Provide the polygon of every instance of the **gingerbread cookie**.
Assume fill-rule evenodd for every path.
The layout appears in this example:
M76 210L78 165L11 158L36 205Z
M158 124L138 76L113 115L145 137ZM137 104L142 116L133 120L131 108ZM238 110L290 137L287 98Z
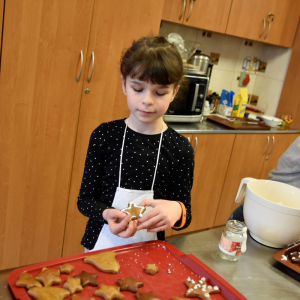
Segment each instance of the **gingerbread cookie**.
M157 272L158 274L159 268L154 264L148 264L146 267L146 273L153 275L155 275Z
M203 277L197 282L194 281L189 278L187 279L186 284L188 288L188 292L187 290L186 295L188 297L197 297L203 300L211 300L210 294L220 293L220 291L218 287L216 286L212 287L206 283L206 279L207 278Z
M296 263L300 264L300 252L296 251L293 252L289 254L289 255L292 262L292 263Z
M107 251L105 252L100 252L100 253L88 256L84 259L84 262L87 263L94 265L97 268L103 272L110 273L118 273L120 269L120 265L116 259L117 253L112 251Z
M41 272L35 277L35 279L42 283L45 287L49 287L52 285L59 284L61 283L60 274L60 270L57 269L55 270L44 268L43 268Z
M66 274L70 274L75 268L74 266L68 263L65 264L60 266L60 272Z
M142 293L138 292L136 293L137 299L142 300L162 300L158 298L153 294L153 292L151 291L147 293Z
M62 300L67 297L70 296L70 292L67 290L62 288L56 287L41 287L39 288L35 287L30 289L29 288L28 295L29 295L35 299L38 300Z
M130 202L128 206L128 208L122 209L121 210L121 211L126 213L127 214L131 214L131 216L130 220L134 220L138 219L143 216L144 211L145 213L146 208L143 206L139 206L137 205L132 202Z
M97 279L98 275L97 273L91 273L84 271L81 272L81 273L73 277L73 278L80 279L80 282L83 288L84 287L88 285L97 286L98 286L98 283L96 279Z
M120 286L120 290L123 291L130 291L134 293L136 293L137 292L139 287L143 287L144 283L133 278L133 276L132 276L125 278L121 278L117 280L117 282Z
M77 295L73 295L72 300L95 300L95 298L83 298Z
M42 287L42 284L33 277L30 273L24 272L19 277L16 283L16 286L21 287L26 287L28 289L35 287Z
M82 292L83 290L83 288L81 284L81 280L77 278L72 278L68 277L67 281L64 283L63 288L64 288L70 291L71 294L74 294L76 292Z
M124 298L124 295L120 292L120 288L118 287L101 284L100 288L95 291L94 295L99 297L103 297L106 300L114 300L112 299L120 300Z

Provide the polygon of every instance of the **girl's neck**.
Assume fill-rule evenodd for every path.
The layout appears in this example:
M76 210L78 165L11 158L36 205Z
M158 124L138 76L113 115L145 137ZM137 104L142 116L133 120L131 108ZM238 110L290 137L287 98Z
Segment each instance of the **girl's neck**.
M163 131L165 131L167 129L167 125L164 123L163 118L161 118L157 119L154 123L142 123L135 118L130 115L125 121L126 122L128 127L133 130L139 133L151 135L158 134L160 134L163 127Z

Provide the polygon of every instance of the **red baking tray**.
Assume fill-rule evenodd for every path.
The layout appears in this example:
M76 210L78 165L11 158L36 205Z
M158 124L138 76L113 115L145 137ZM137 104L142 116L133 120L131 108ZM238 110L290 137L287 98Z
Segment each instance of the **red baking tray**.
M188 277L198 281L201 277L205 277L208 284L213 286L217 285L220 289L221 293L211 295L211 299L220 300L225 299L229 300L246 299L245 297L221 277L193 255L186 255L170 243L163 241L152 241L111 248L109 249L118 253L117 259L121 266L119 274L113 274L103 273L93 266L89 264L84 263L84 258L92 254L104 251L108 251L108 249L65 257L24 267L15 270L8 276L8 282L12 291L17 299L31 299L25 288L15 286L15 284L21 273L26 272L31 273L34 277L45 267L52 269L59 269L59 266L65 263L71 263L75 268L71 274L61 274L62 284L54 286L60 287L64 284L68 276L72 277L80 273L82 270L93 273L98 273L98 287L88 286L84 287L83 292L76 294L82 297L93 297L96 299L103 299L100 297L93 296L94 292L102 284L118 286L117 279L127 277L131 275L136 279L144 282L144 287L137 289L141 292L146 292L153 291L155 296L163 300L171 300L172 296L175 296L184 298L187 290L185 283ZM146 264L156 264L159 268L159 272L153 276L145 273ZM124 299L136 299L136 295L128 291L121 292L125 295ZM64 299L70 300L72 296Z

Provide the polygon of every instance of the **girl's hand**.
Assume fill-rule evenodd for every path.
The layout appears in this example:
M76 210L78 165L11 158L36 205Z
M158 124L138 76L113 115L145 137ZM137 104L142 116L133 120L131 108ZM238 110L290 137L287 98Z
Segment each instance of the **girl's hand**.
M174 201L166 200L143 200L138 206L150 206L154 208L142 217L138 219L138 223L137 230L145 229L149 232L157 232L165 230L170 228L180 219L182 214L182 210L181 206L178 202Z
M137 229L137 220L130 221L131 215L120 211L116 209L107 209L103 211L103 217L108 223L111 233L123 238L127 238L132 236L136 233Z

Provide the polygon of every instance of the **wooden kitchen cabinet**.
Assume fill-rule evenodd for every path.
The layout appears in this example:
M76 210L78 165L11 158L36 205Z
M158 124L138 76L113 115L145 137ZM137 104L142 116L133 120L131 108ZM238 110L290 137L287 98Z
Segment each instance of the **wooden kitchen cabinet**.
M2 36L2 31L3 23L4 7L4 0L0 0L0 58L1 56L1 52Z
M82 179L86 155L90 136L93 130L99 125L104 122L127 117L129 114L126 98L122 92L121 83L121 76L119 68L120 55L123 50L131 45L133 40L145 35L154 34L158 34L163 7L163 1L159 0L150 0L146 1L134 0L113 0L108 1L104 0L101 1L97 0L94 5L93 15L88 52L89 58L94 51L95 62L94 73L89 84L87 80L90 66L86 65L86 75L84 79L83 91L88 88L90 92L87 94L83 92L82 97L78 127L71 183L63 251L63 256L80 253L84 250L80 243L84 233L86 225L88 219L79 212L77 206L77 199Z
M218 32L225 33L231 5L232 0L165 0L162 19L168 21L186 25L206 30Z
M297 134L237 134L234 144L228 169L223 186L219 204L214 223L214 226L218 226L226 224L227 220L234 210L240 203L235 203L235 200L241 180L246 177L251 177L257 179L267 179L269 171L271 171L277 164L279 158L299 135ZM273 136L275 140L275 144L273 144ZM268 140L270 141L268 146Z
M221 184L224 182L235 138L235 134L196 134L192 135L183 135L190 138L195 152L195 162L194 179L191 197L192 199L192 221L189 227L180 231L172 230L172 237L177 235L209 228L213 227L215 217L218 207L223 185Z
M290 0L263 0L265 1L257 0L233 0L227 25L226 34L232 35L285 47L292 47L297 29L299 19L300 1ZM270 13L274 16L269 16Z

